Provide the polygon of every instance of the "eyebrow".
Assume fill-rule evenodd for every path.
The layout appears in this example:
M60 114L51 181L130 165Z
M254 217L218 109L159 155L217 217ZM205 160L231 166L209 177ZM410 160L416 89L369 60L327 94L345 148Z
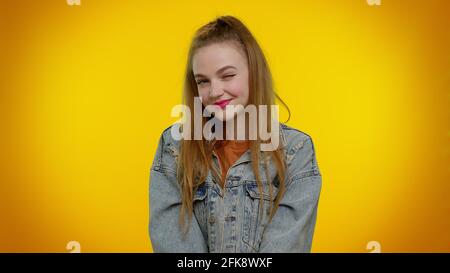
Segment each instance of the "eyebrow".
M218 74L222 72L227 69L232 68L236 69L237 68L231 65L227 65L221 68L216 71L216 74ZM195 74L194 77L207 77L201 74Z

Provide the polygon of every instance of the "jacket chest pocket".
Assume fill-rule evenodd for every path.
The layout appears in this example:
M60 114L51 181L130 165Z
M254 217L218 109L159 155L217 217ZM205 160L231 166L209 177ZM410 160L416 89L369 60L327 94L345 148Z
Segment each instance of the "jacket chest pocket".
M247 181L244 185L244 213L243 234L242 239L249 248L249 252L258 252L264 229L268 222L271 205L273 206L274 200L278 192L278 188L272 185L272 196L270 193L269 183L266 181L262 181L262 194L259 190L256 181Z

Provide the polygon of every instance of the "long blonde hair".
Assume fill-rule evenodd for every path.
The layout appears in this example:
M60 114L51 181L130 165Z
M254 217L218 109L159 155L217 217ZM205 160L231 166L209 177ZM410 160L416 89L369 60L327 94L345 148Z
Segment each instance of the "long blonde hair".
M266 105L268 110L268 121L272 119L271 105L274 105L275 97L289 110L285 104L273 89L272 78L267 62L261 49L254 37L243 23L238 19L232 16L221 16L198 29L192 41L189 51L184 85L183 102L189 109L194 109L194 97L199 97L199 94L193 72L192 59L197 50L211 44L231 41L236 42L246 54L249 73L249 99L248 104L258 105ZM180 145L180 152L178 160L177 176L181 190L182 203L180 215L181 226L186 228L185 218L187 214L190 223L193 213L193 197L199 185L203 184L210 170L215 178L220 182L217 167L211 162L214 142L204 139L196 140L191 136L190 140L182 139ZM282 146L280 144L278 149L268 152L263 152L263 156L266 178L269 180L267 155L269 154L276 166L279 183L277 195L274 200L274 205L270 207L270 221L273 216L285 191L285 172L286 168ZM256 140L250 141L251 163L257 182L258 190L262 194L262 184L258 166L260 162L260 146L262 142L258 132ZM273 198L272 183L269 182L269 194L271 201ZM190 116L190 124L194 124L194 115ZM207 122L208 118L202 117L203 125ZM271 130L270 121L267 128ZM262 206L262 198L259 205ZM202 104L202 112L204 107Z

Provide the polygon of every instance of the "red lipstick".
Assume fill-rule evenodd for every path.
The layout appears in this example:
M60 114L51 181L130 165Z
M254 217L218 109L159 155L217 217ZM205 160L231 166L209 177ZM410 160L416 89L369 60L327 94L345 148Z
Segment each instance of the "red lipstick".
M216 105L223 109L227 106L232 99L223 99L225 100L220 100L214 103L214 105Z

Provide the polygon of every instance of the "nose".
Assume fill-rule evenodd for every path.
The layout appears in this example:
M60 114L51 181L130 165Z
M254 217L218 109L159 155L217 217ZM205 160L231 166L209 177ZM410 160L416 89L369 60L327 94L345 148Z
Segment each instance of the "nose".
M211 98L215 98L219 97L224 93L222 85L220 83L213 81L211 81L210 89L209 91L209 95Z

